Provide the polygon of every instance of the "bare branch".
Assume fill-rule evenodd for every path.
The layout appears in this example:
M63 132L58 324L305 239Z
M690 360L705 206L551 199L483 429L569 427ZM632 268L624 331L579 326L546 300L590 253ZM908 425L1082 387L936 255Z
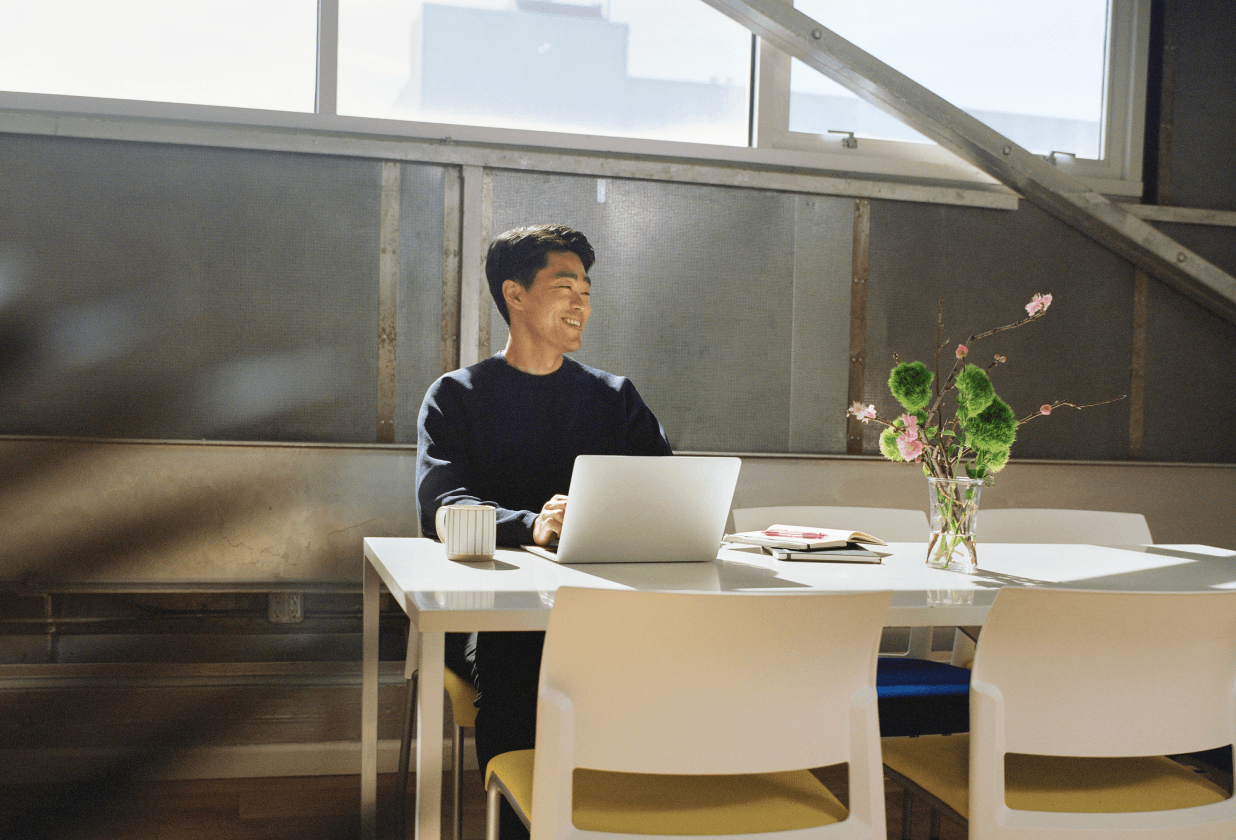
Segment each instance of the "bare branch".
M1078 405L1067 401L1058 401L1049 405L1052 410L1059 407L1066 406L1081 410L1086 408L1099 406L1121 400L1127 398L1127 394L1112 398L1103 401L1087 404ZM1049 415L1043 413L1040 408L1040 411L1034 413L1018 421L1019 426L1036 418Z

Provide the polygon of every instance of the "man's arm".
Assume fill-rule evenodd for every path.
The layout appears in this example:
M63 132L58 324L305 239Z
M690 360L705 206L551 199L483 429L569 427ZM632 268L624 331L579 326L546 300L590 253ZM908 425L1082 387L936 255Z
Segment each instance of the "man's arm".
M663 428L653 413L644 402L633 384L628 378L623 383L621 392L626 416L626 455L672 455L673 452Z
M416 477L417 503L422 534L435 539L441 531L439 513L444 506L455 504L487 504L496 508L498 545L518 545L533 542L533 527L538 512L505 508L493 500L483 499L477 492L468 446L469 435L474 433L465 405L440 380L427 392L418 417L418 442Z

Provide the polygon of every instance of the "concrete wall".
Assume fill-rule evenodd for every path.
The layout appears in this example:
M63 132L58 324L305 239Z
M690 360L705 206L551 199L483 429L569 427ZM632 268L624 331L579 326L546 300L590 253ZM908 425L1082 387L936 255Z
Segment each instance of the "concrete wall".
M276 583L325 580L348 588L359 584L364 536L415 536L414 447L263 445L143 442L96 442L62 439L0 439L0 581L152 581ZM1128 462L1013 462L984 493L982 507L1063 507L1133 511L1145 514L1157 542L1202 543L1236 549L1236 525L1229 513L1236 488L1236 465L1165 465ZM925 482L917 467L864 456L777 457L747 456L732 505L817 504L925 508Z

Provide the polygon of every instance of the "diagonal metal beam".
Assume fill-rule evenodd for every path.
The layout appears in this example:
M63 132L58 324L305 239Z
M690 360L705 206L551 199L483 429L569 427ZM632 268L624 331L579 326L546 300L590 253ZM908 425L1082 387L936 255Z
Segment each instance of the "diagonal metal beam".
M727 15L776 48L800 60L998 180L1049 213L1228 320L1236 323L1236 279L1111 201L887 65L794 8L784 0L702 0L710 6Z

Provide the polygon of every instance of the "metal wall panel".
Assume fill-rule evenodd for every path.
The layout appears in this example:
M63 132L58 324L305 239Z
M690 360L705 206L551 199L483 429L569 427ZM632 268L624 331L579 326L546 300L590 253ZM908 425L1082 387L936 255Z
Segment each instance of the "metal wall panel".
M4 134L0 149L0 434L79 435L124 438L371 442L377 429L380 161ZM853 200L741 188L493 170L492 230L551 219L583 229L598 247L593 319L579 360L632 377L680 450L844 453ZM893 412L885 382L893 354L929 360L935 335L936 300L945 296L947 340L1016 320L1034 292L1051 292L1056 299L1048 318L984 342L974 358L1006 354L996 385L1021 417L1056 398L1087 403L1133 390L1133 271L1127 263L1031 206L1012 213L878 200L872 204L865 377L868 399ZM1227 371L1236 333L1153 281L1146 315L1143 459L1231 460L1234 453L1220 425L1181 420L1179 385L1216 417L1228 416ZM412 442L423 391L442 370L444 246L448 210L446 166L402 163L399 188L395 442ZM1078 412L1064 410L1021 427L1014 457L1122 460L1131 451L1129 402ZM1169 233L1229 269L1236 259L1236 235L1228 228L1169 224ZM506 328L493 308L491 353L505 344ZM875 427L867 427L864 452L875 453Z
M1236 462L1236 442L1231 433L1231 418L1236 417L1236 391L1233 387L1232 366L1236 358L1236 327L1158 284L1149 284L1149 314L1147 322L1145 438L1143 456L1146 460L1231 463Z
M1228 430L1226 418L1236 417L1236 390L1233 386L1232 365L1236 357L1236 327L1153 281L1149 284L1146 353L1146 398L1143 458L1150 460L1230 463L1236 460L1236 444ZM1236 228L1201 225L1155 223L1158 228L1229 272L1236 271Z
M0 367L0 432L59 434L123 437L348 441L374 440L379 162L317 156L7 135L0 136L0 328L4 336Z
M1198 0L1172 0L1164 4L1170 42L1165 62L1171 62L1170 89L1164 91L1164 112L1161 116L1166 133L1160 135L1163 143L1158 203L1180 206L1236 211L1236 146L1230 138L1236 121L1236 55L1230 40L1236 28L1236 4Z
M630 377L663 424L676 450L786 451L790 448L791 370L795 317L795 234L798 223L797 197L791 194L628 180L497 172L494 181L493 231L498 232L523 224L558 221L586 232L599 257L591 272L593 313L579 361ZM834 267L817 265L803 282L816 289L813 306L844 300L848 319L848 280L831 295L821 291ZM851 201L826 200L804 215L802 225L821 226L831 217L820 208L834 201L833 217L843 217ZM502 349L507 331L494 310L493 349ZM834 259L847 279L850 254L847 247ZM812 336L804 334L803 359L811 359ZM832 363L844 365L844 334L839 356ZM808 244L819 253L833 245ZM848 244L848 221L841 239Z
M845 453L846 449L847 423L845 414L848 383L855 202L849 199L799 195L796 200L795 253L793 319L794 327L791 366L792 405L789 452Z
M417 416L425 391L442 372L440 356L442 307L445 169L439 166L402 164L400 255L400 274L398 292L397 399L395 419L395 442L415 443Z
M1028 204L1014 214L952 210L941 212L927 206L873 202L867 336L867 394L883 415L900 413L886 385L896 352L904 362L917 359L933 368L938 300L945 299L941 376L951 369L954 347L968 336L1021 319L1026 313L1023 307L1035 293L1052 293L1054 302L1044 319L981 341L971 348L971 361L985 366L997 352L1009 359L992 374L996 390L1022 419L1044 404L1062 399L1081 404L1129 393L1133 310L1133 270L1129 264ZM1077 412L1066 408L1020 427L1013 458L1124 459L1129 454L1128 401ZM877 453L878 428L868 425L863 451Z
M1236 272L1236 227L1214 225L1156 222L1153 226L1228 272Z

